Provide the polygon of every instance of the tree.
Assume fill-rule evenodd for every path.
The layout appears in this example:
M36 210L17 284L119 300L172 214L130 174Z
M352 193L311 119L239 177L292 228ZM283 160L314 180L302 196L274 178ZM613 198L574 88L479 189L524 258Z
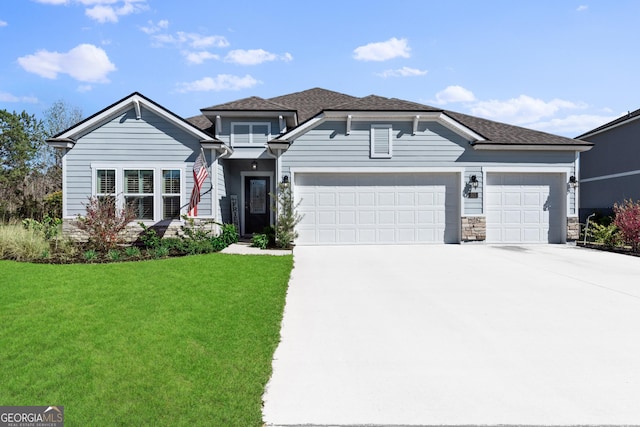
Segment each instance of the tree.
M44 117L45 137L50 138L55 136L70 128L83 120L82 109L70 105L60 98L52 104L48 109L44 111ZM42 156L43 162L46 168L47 178L53 183L54 191L61 190L62 182L62 152L45 145L43 148Z
M27 217L33 204L28 192L29 177L37 161L37 155L44 145L44 137L45 133L42 121L36 119L34 115L30 115L24 111L20 113L10 113L6 110L0 110L0 213L6 219L13 216Z
M275 199L275 203L272 209L277 215L275 229L276 245L281 248L289 248L294 240L299 236L295 228L299 222L303 219L303 215L297 212L296 210L301 202L301 200L295 205L293 195L288 183L278 183L278 192L276 195L270 194Z

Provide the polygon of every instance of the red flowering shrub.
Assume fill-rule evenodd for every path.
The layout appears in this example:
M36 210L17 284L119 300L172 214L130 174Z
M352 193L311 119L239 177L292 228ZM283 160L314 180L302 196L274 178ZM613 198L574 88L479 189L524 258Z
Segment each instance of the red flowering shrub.
M631 246L633 251L637 252L640 246L640 202L634 202L630 199L619 205L617 202L614 206L614 212L615 214L614 223L618 228L622 237L623 241Z
M136 216L134 210L129 207L120 210L116 210L115 197L111 196L105 197L91 197L86 208L86 217L79 216L76 223L79 228L87 233L89 242L95 249L105 253L114 248L121 240L121 232L126 228L127 224L134 220Z

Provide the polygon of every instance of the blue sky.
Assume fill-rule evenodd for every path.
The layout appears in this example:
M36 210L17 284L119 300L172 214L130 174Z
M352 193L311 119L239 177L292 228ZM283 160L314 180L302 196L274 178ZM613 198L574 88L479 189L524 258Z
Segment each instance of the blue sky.
M1 0L0 13L0 109L26 111L39 117L57 99L80 108L87 117L136 90L183 117L197 115L200 108L250 96L272 97L320 86L359 97L371 94L394 97L572 137L640 107L639 61L637 42L640 38L640 2L635 0L437 1L430 0L286 2L282 1L152 0Z

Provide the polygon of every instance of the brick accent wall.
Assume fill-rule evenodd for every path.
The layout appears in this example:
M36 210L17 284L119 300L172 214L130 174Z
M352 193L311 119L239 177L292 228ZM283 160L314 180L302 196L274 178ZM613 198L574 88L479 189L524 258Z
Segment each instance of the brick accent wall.
M476 241L482 241L486 240L486 218L482 216L476 216L472 217L461 217L461 233L463 242Z
M580 236L580 226L578 217L567 217L567 241L572 241L579 240Z

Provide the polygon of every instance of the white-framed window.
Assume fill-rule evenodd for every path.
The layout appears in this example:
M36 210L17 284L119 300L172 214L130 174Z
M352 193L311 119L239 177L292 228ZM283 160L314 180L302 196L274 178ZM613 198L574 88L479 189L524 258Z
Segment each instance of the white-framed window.
M393 140L392 131L392 125L388 124L372 124L370 132L370 158L392 158L392 145Z
M231 122L231 147L249 147L264 146L269 140L271 136L271 122Z
M154 169L126 169L123 171L124 193L124 199L125 205L131 207L134 211L138 220L154 220Z
M116 208L121 209L125 206L132 207L136 215L136 220L149 221L160 221L180 218L181 210L185 211L184 200L184 168L180 166L144 166L139 166L129 163L116 165L93 164L93 195L99 198L110 197L114 199Z

